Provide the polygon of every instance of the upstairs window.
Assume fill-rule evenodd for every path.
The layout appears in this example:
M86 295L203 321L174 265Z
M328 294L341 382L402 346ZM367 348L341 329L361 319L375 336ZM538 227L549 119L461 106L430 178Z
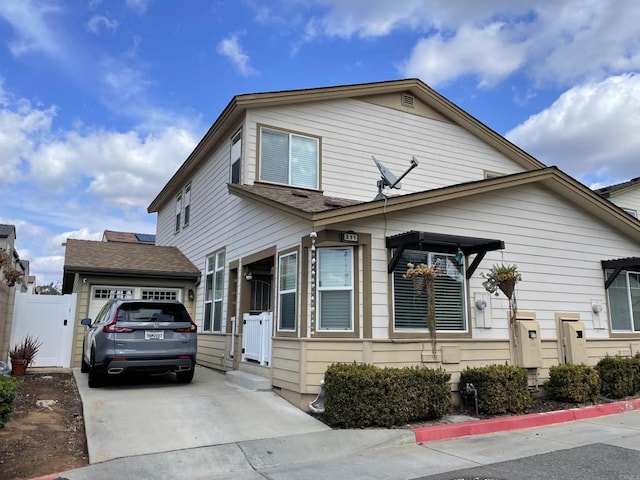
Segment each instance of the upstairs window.
M231 173L230 184L240 184L241 180L241 166L242 144L242 131L238 131L233 137L231 143Z
M416 292L413 278L405 279L401 276L406 272L408 262L417 265L421 264L440 267L440 274L436 276L434 281L435 293L436 325L437 331L466 331L466 294L464 265L457 264L453 255L426 252L422 251L405 250L393 271L393 285L394 331L398 332L417 331L427 331L427 299L426 294Z
M614 280L607 290L611 322L611 327L613 332L629 333L635 333L640 332L640 273L636 272L622 271Z
M318 173L319 167L319 142L317 138L265 128L260 128L260 180L303 188L314 189L319 189Z
M182 201L182 193L178 194L176 198L175 211L175 232L179 232L180 231L181 223Z
M184 226L188 225L190 221L190 214L191 192L191 186L190 184L185 187L184 194Z

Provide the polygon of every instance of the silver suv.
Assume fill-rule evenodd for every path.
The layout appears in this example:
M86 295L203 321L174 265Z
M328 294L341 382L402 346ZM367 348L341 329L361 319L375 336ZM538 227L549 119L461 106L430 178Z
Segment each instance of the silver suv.
M177 301L131 300L114 299L109 301L102 309L94 321L88 318L81 320L81 324L87 327L84 336L81 371L88 374L88 384L90 388L99 387L107 375L120 375L126 373L150 373L175 372L179 383L190 383L193 377L196 363L197 339L197 327L190 317L183 304Z

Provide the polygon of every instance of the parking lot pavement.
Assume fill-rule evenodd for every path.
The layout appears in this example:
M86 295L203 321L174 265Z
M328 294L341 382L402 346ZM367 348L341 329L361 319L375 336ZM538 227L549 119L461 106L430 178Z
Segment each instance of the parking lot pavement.
M226 382L224 374L199 366L196 370L193 382L189 384L177 384L173 375L117 379L98 389L88 389L86 376L77 368L73 370L82 401L90 464L118 458L193 448L330 430L327 426L295 407L273 392L254 392Z

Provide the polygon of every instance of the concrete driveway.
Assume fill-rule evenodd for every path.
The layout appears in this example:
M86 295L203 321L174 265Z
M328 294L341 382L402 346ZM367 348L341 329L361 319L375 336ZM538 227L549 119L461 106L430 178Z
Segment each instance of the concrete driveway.
M124 457L245 441L330 430L327 426L303 412L272 392L255 392L225 381L225 375L199 365L196 370L193 382L185 385L177 384L173 375L125 379L117 379L98 389L88 389L87 376L78 369L73 370L83 404L89 459L91 464Z

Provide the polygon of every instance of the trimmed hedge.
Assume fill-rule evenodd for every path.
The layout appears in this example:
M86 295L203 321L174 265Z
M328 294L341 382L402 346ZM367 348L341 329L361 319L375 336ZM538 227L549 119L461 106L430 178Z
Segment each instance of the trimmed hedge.
M332 427L343 428L387 427L404 425L410 422L439 418L451 411L451 390L449 384L450 374L442 370L435 370L424 367L382 368L364 364L333 364L327 369L324 380L325 400L324 420Z
M544 385L547 393L551 399L573 403L584 403L596 401L600 393L600 378L597 371L594 368L583 365L565 364L551 366L549 379Z
M634 357L609 356L607 355L598 362L596 369L600 377L601 383L601 387L600 391L605 397L616 399L634 395L640 391L640 357L637 355Z
M521 367L508 365L491 365L491 366L472 368L467 367L461 373L459 389L461 395L465 396L467 384L471 384L477 389L478 397L478 411L490 415L509 413L521 413L530 405L531 399L528 388L527 370Z
M0 428L4 427L5 423L9 420L13 411L13 403L15 399L15 393L22 382L17 378L0 375Z

